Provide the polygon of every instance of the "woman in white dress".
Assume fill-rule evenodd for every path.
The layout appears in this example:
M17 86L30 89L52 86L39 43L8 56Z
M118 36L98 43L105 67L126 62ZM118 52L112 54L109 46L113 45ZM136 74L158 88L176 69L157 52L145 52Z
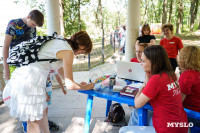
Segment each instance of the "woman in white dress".
M4 91L10 91L10 95L11 99L6 103L10 110L10 114L12 117L19 118L20 121L28 121L28 133L38 133L42 132L45 133L49 133L48 120L46 112L47 105L46 100L46 94L45 90L47 77L50 70L55 69L60 69L60 73L63 78L64 76L65 84L67 89L76 90L88 90L93 89L94 85L93 83L87 84L86 83L78 84L73 81L72 65L73 63L74 55L83 54L87 54L91 52L92 48L92 42L86 31L81 31L73 35L72 35L70 39L65 39L66 41L58 39L52 40L43 45L38 53L38 58L41 59L53 59L51 58L59 59L58 61L50 63L49 61L38 62L32 63L27 66L23 66L16 69L13 73L11 78L5 87ZM62 70L59 68L63 68Z

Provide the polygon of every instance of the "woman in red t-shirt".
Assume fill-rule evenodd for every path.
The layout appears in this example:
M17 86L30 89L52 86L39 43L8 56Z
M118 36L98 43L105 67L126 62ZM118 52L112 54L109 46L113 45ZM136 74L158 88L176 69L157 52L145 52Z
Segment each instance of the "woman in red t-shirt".
M135 106L136 108L140 108L142 107L148 102L152 105L153 109L153 125L157 133L187 133L188 129L188 125L186 112L184 111L181 99L181 95L179 85L178 87L176 76L170 64L167 54L165 50L162 46L156 45L155 45L147 47L143 52L142 57L142 65L145 72L150 73L151 77L147 74L146 75L146 79L142 87L139 91L135 98ZM148 129L149 133L152 128L151 128ZM134 129L134 125L132 129L133 131ZM120 131L122 131L121 128Z
M143 49L149 45L146 43L141 43L139 44L140 43L136 44L136 57L131 59L130 62L134 62L141 63L141 60L142 52L145 50Z
M177 66L178 66L176 58L177 58L178 52L178 50L179 52L182 47L183 49L183 45L182 42L180 38L174 36L173 33L173 25L169 23L165 24L162 27L162 31L164 32L165 38L160 41L160 45L162 45L165 49L167 51L168 57L172 66L173 70L175 71Z
M181 90L183 105L185 108L198 112L200 112L200 55L200 48L199 48L195 46L188 46L186 47L185 47L181 50L179 55L178 62L181 73L179 80L179 83ZM189 122L193 122L194 126L199 126L200 128L200 120L195 119L191 118L187 118Z

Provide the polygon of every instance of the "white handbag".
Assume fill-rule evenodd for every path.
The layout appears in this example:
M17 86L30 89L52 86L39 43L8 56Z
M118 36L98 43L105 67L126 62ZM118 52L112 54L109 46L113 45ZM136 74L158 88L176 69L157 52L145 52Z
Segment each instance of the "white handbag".
M11 93L10 94L11 88L6 86L5 87L3 93L3 99L4 103L8 106L10 105L11 97L10 95Z

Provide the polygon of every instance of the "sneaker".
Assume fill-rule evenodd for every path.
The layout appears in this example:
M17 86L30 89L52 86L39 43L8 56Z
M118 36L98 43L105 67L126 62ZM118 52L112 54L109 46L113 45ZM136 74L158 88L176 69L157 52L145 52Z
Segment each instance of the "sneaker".
M26 133L27 133L27 122L23 122L22 124L23 132Z

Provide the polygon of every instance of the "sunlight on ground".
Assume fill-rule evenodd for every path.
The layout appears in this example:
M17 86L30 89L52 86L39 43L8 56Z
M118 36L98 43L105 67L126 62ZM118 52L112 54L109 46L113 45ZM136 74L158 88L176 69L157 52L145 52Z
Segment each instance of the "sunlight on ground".
M71 123L67 128L64 133L79 133L83 132L84 118L77 117L73 117Z
M198 30L196 31L191 33L187 33L193 35L200 36L200 30Z
M93 119L91 119L91 123L90 128L92 128L92 130L91 132L94 133L100 133L107 132L111 132L113 128L113 126L108 123L100 121L101 120L97 120L96 123L95 120ZM67 128L64 132L65 133L80 133L84 131L84 118L77 117L73 117L73 118L70 125ZM93 124L95 121L95 124L93 128L92 126L92 122ZM116 130L118 130L117 128Z
M181 41L184 43L182 44L191 45L196 45L200 46L200 41L196 41L186 40Z
M15 133L13 132L17 130L14 129L16 129L18 121L15 119L10 117L9 112L9 111L8 107L4 104L3 103L0 107L0 133Z
M106 132L107 133L112 131L113 127L113 126L108 123L100 121L101 120L97 120L93 130L92 132L95 133L101 133Z
M11 120L7 120L7 121L0 124L0 127L1 131L0 132L3 133L14 133L14 130L16 126L16 122L18 122L18 121L14 119L9 119Z

